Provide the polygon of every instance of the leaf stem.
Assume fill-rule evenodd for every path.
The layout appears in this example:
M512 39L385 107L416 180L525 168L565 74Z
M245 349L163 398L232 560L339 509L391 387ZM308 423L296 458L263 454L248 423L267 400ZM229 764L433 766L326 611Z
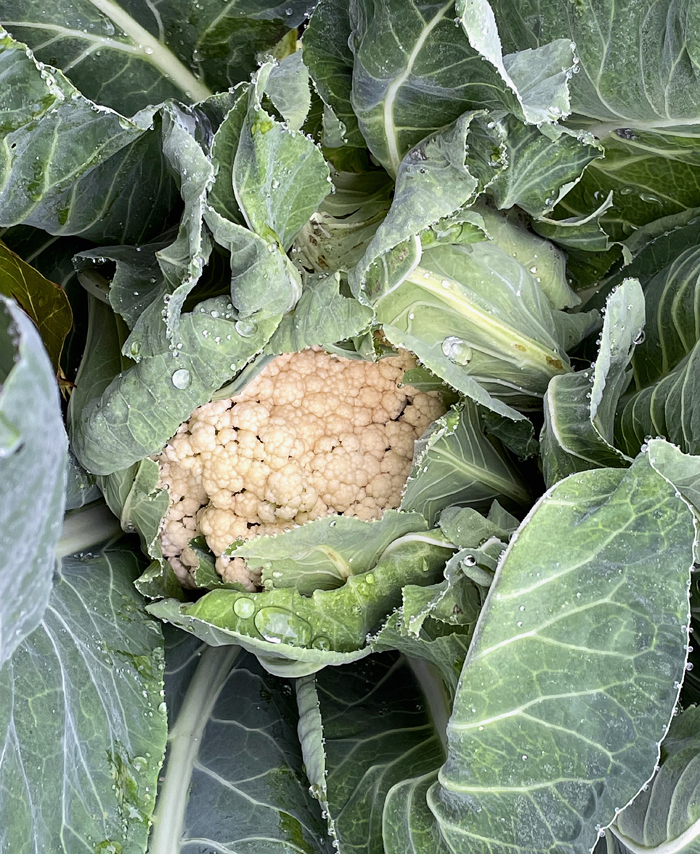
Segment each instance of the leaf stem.
M63 558L91 548L122 533L119 521L106 505L100 503L86 507L70 513L65 517L61 536L56 549L56 556L59 561Z
M169 79L182 90L185 95L195 101L203 100L212 94L211 90L200 80L191 71L169 48L150 33L120 6L112 0L90 0L91 4L108 17L143 50L144 57L161 71Z
M237 646L207 647L202 656L189 686L178 717L170 732L169 739L170 746L164 779L153 819L153 832L148 854L173 854L179 850L183 829L188 796L194 765L197 758L203 734L219 695L227 679L232 666L242 649Z

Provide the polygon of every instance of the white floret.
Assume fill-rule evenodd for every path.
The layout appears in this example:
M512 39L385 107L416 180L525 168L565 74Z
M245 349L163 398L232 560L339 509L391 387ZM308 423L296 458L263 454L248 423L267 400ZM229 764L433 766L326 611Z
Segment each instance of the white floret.
M224 553L234 541L264 534L276 534L326 515L340 513L366 520L379 518L386 509L398 507L411 466L415 440L445 411L439 396L399 385L405 371L416 364L413 357L406 353L376 363L338 358L315 347L301 352L277 357L235 398L212 402L196 409L158 456L162 484L169 489L170 503L161 534L163 552L184 584L193 584L190 573L198 559L189 544L193 537L203 535L216 558L216 568L225 580L238 582L253 590L259 581L241 558L230 558Z

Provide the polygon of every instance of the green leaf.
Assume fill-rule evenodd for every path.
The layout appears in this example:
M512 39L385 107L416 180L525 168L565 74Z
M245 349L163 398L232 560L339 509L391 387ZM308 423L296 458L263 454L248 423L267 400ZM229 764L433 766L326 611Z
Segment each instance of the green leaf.
M60 287L47 279L37 270L26 263L0 241L0 293L15 299L36 325L55 371L58 369L63 344L72 324L72 311L66 294Z
M235 647L211 648L177 630L166 630L165 694L170 720L169 750L159 792L148 854L178 854L196 847L224 851L260 851L262 843L267 851L327 854L331 851L318 807L309 794L296 734L297 714L293 693L288 683L265 672L252 656Z
M0 296L0 481L3 485L0 503L0 546L3 556L3 567L0 573L0 665L8 660L15 649L37 626L48 603L55 564L55 555L65 503L67 460L67 441L62 421L58 390L53 370L34 325L10 299Z
M669 731L661 746L661 765L655 777L619 815L610 831L630 852L653 851L691 852L696 850L700 833L700 800L697 795L700 784L700 708L693 705L672 720Z
M515 95L523 118L533 124L551 122L569 114L570 108L567 82L575 65L573 54L574 45L568 39L561 39L533 50L526 50L514 55L503 56L501 43L493 11L487 0L456 0L455 8L458 18L455 22L461 23L473 48L496 69L505 86Z
M348 4L338 0L321 0L312 14L302 39L303 61L309 69L315 87L323 101L341 124L342 133L349 146L364 148L365 142L360 132L351 101L353 57L350 45L351 29Z
M473 209L481 216L487 235L503 250L514 258L536 278L536 282L544 293L553 309L575 308L582 301L572 290L567 280L566 259L564 253L547 240L540 239L527 228L522 216L516 209L505 214L498 214L491 206L477 202Z
M284 316L266 348L266 352L274 354L298 352L308 347L339 342L362 334L368 330L373 317L372 310L351 297L342 296L339 292L340 276L336 273L332 275L313 275L307 278L301 298L291 313Z
M72 407L71 422L73 448L80 462L90 472L104 475L126 468L161 449L183 421L187 420L194 409L210 400L213 393L239 371L266 344L278 320L238 321L226 298L220 297L202 302L194 312L181 315L179 331L182 348L142 359L135 365L113 376L119 357L115 339L100 338L97 331L100 326L113 324L109 310L93 301L90 335L94 341L76 379L76 384L85 386L81 396Z
M170 98L189 103L202 100L216 90L224 90L246 78L257 68L257 53L270 51L289 29L300 24L309 5L299 0L283 3L240 0L223 7L215 0L195 3L191 0L176 0L165 5L144 8L131 0L60 0L49 8L21 0L2 0L0 17L11 32L32 47L41 61L62 69L89 98L128 115Z
M697 272L700 267L700 251L693 247L681 252L654 276L653 258L642 279L646 308L645 338L637 346L632 360L634 383L620 402L615 430L616 442L624 452L635 454L647 436L663 436L693 454L700 446L700 430L697 426L695 379L697 375L696 363L700 353L700 335L693 307L698 298ZM639 257L652 255L652 243Z
M579 72L570 80L571 104L576 126L584 127L602 140L606 157L591 164L579 185L566 198L562 206L562 216L579 215L595 210L611 189L615 192L615 206L602 220L610 236L619 240L630 234L634 227L700 204L700 174L697 163L700 128L700 100L695 83L698 73L697 11L692 3L687 7L668 2L659 4L652 1L616 3L581 0L573 8L569 0L525 0L514 15L511 2L494 0L493 7L506 50L533 48L553 39L567 38L575 43Z
M301 130L311 106L311 95L308 70L302 61L302 55L299 50L286 57L272 68L267 82L266 93L272 102L275 108L281 115L288 127L293 131Z
M300 714L299 731L305 763L314 796L318 798L327 817L329 831L340 854L377 854L382 851L382 814L385 798L392 786L404 778L433 770L443 759L443 749L420 688L406 660L393 654L384 654L342 669L330 668L297 682L297 700Z
M379 562L387 549L396 547L396 542L406 535L425 532L428 526L425 518L418 513L405 513L387 509L381 519L369 522L352 517L334 516L317 519L277 536L258 536L240 545L234 545L227 554L243 558L251 569L262 569L262 586L268 590L292 588L304 596L309 596L317 589L327 590L341 587L348 577L368 572Z
M523 103L531 101L537 121L558 119L563 112L542 116L538 107L552 95L561 104L560 111L566 107L566 66L571 63L572 52L568 42L507 58L511 74L507 81L491 62L486 62L485 46L470 44L464 29L455 25L454 4L423 0L408 5L399 0L378 4L362 0L351 7L352 48L354 55L352 103L362 133L373 155L390 173L395 174L405 153L422 138L454 121L463 112L476 109L505 110L523 116Z
M593 848L599 827L607 825L650 777L677 699L686 661L688 610L687 586L694 548L693 513L648 455L642 455L629 470L603 469L573 475L546 492L512 539L492 587L469 650L448 730L448 759L426 797L438 827L451 852L472 851L475 838L492 850L588 852Z
M266 240L278 243L285 252L289 249L296 235L330 190L328 168L322 154L313 142L302 133L277 121L264 110L261 103L262 95L266 90L272 66L268 64L262 67L254 78L249 90L248 112L240 135L233 167L233 188L238 204L249 227Z
M512 531L503 528L490 517L484 517L472 507L461 507L453 505L443 510L439 518L439 526L448 538L452 542L460 548L478 547L493 536L507 542ZM498 503L494 502L495 506L499 507ZM501 507L501 512L505 512Z
M332 176L334 192L328 195L297 236L292 252L296 252L298 261L306 267L317 272L335 272L341 270L350 270L359 262L389 209L395 185L382 169L369 172L335 172Z
M620 397L630 380L629 369L636 343L642 338L644 327L644 295L637 279L626 279L608 298L597 360L592 367L578 373L552 378L544 400L545 423L540 439L544 477L548 486L575 472L598 467L628 466L632 459L613 446L615 413Z
M571 371L565 349L594 329L598 322L597 313L569 315L553 310L534 275L494 240L464 245L439 245L424 251L419 265L406 274L400 285L385 289L374 295L373 304L386 336L395 345L413 351L424 365L461 392L496 413L517 420L524 417L507 404L533 407L532 398L543 395L551 376ZM387 281L401 279L392 275Z
M369 650L365 645L368 632L376 631L390 612L401 603L401 588L407 584L431 584L441 577L445 561L453 549L438 538L417 534L406 536L387 549L379 562L369 572L349 576L343 586L332 590L315 589L310 596L303 596L293 587L254 593L215 589L190 605L168 600L149 605L150 613L193 632L200 638L215 645L239 644L257 655L268 670L279 675L297 676L312 673L327 665L338 665L364 656Z
M48 607L38 628L21 644L0 672L0 724L5 746L0 762L0 820L3 830L3 844L13 851L42 850L67 854L80 850L134 854L144 852L167 733L167 723L162 699L163 645L160 626L144 612L142 600L132 585L138 573L138 559L132 551L118 544L96 554L64 559Z
M387 271L391 272L395 261L385 257L392 249L397 256L405 252L404 244L429 227L450 216L473 200L505 165L505 161L500 159L497 136L489 129L485 111L466 112L450 127L429 135L410 150L398 166L394 196L390 210L374 236L356 270L351 273L350 281L357 297L372 301L381 289L389 289L398 283L393 275L387 278ZM472 218L477 230L481 223L478 218ZM417 251L415 263L421 258ZM480 233L475 239L483 239Z
M154 128L154 110L147 111L130 120L98 106L76 90L62 74L39 65L25 47L0 30L0 72L5 80L0 101L0 131L3 141L3 154L0 160L0 224L7 226L23 223L57 234L80 234L91 239L125 243L141 241L160 228L174 201L175 187L165 169L160 148L160 132Z
M489 191L499 209L506 209L518 205L534 217L539 218L553 209L556 205L581 179L588 164L604 155L602 148L594 142L592 136L588 142L563 128L546 126L542 128L524 124L510 114L497 122L509 167L498 175L490 186Z
M463 404L453 409L436 421L416 443L412 470L405 488L401 509L419 511L434 525L441 510L452 504L467 505L485 510L495 498L504 498L518 505L529 504L530 497L526 487L515 470L507 461L496 445L484 435L477 406L467 399Z

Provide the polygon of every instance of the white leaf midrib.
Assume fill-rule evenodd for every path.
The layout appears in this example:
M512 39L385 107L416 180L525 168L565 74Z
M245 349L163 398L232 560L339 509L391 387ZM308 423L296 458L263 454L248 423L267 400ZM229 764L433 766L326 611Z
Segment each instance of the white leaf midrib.
M169 80L188 97L195 101L203 100L212 94L211 90L174 54L168 46L150 33L113 0L90 0L91 5L104 15L130 39L132 44L61 25L47 22L19 21L3 21L4 26L53 31L61 36L80 39L105 48L141 58L155 67Z

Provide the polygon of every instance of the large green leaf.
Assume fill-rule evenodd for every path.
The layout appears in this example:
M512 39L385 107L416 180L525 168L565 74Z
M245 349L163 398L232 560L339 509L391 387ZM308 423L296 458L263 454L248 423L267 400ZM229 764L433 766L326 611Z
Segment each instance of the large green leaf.
M38 625L49 599L55 563L55 552L64 510L67 462L67 441L61 415L58 390L53 370L35 327L25 314L10 299L0 296L0 480L2 487L0 502L0 547L4 556L0 573L0 664L6 661L17 647Z
M485 510L496 497L518 505L528 505L530 498L527 488L496 444L488 439L483 430L479 409L473 402L467 400L436 421L416 443L412 471L406 485L401 505L403 510L416 510L423 514L432 525L436 522L440 511L452 504L466 505Z
M518 5L517 14L508 0L494 0L493 5L506 50L533 48L557 38L569 38L575 43L579 72L570 80L573 121L601 138L606 157L591 164L580 184L563 200L562 215L591 213L610 190L615 191L615 206L601 220L614 238L623 239L638 225L700 204L700 172L697 159L700 142L700 100L697 83L700 71L697 32L697 8L693 2L685 3L626 0L581 0L574 5L567 0L526 0Z
M25 47L0 29L0 70L4 83L0 100L0 131L3 141L0 170L0 224L8 226L24 222L55 234L80 234L89 238L113 243L140 242L159 230L173 203L175 187L166 170L160 148L159 119L149 110L130 120L87 99L58 71L53 72L38 63Z
M668 733L661 746L661 765L651 784L645 786L632 803L619 814L610 832L631 852L686 852L690 854L698 849L700 831L700 708L692 706L673 719Z
M138 557L126 547L116 545L94 554L64 559L48 607L38 628L21 644L0 672L0 725L3 747L0 753L0 819L2 846L10 852L50 851L54 854L74 854L79 851L142 854L145 848L167 733L165 705L162 701L163 647L161 628L143 609L143 601L132 585L138 571Z
M403 779L434 770L444 760L443 748L421 689L405 658L386 653L343 668L327 668L318 674L297 681L297 700L300 714L299 731L306 768L314 795L321 802L338 854L383 854L382 835L382 814L386 795L393 785Z
M18 38L26 42L42 62L62 69L86 96L127 115L170 98L186 102L201 101L214 91L232 86L255 70L258 51L270 50L287 31L301 22L309 4L295 0L283 3L236 0L223 5L213 0L198 2L183 0L154 5L135 0L60 0L49 7L22 0L1 0L0 21Z
M580 372L553 378L544 397L545 422L540 440L544 478L548 486L575 472L597 467L627 466L632 460L613 446L615 412L620 398L631 377L628 369L636 343L642 339L644 327L644 296L638 280L626 279L611 295L607 303L597 359L593 366Z
M253 593L230 590L213 590L195 602L184 604L170 599L150 605L149 611L160 618L193 632L212 645L238 644L256 654L267 669L279 675L300 676L315 672L325 666L341 664L361 658L370 651L366 644L368 632L377 630L393 609L401 603L401 588L407 584L431 584L441 578L445 562L454 549L438 537L428 537L420 533L407 535L387 549L377 565L367 572L349 576L342 587L329 590L316 589L310 596L304 596L292 587Z
M331 850L318 806L310 796L296 734L297 716L293 692L289 684L266 673L253 657L237 647L212 648L176 629L166 629L165 695L170 725L168 757L161 781L148 854L187 854L194 851L216 851L225 854L266 851L313 854L328 854Z
M697 361L700 356L700 330L695 307L699 300L698 273L700 269L700 250L692 247L680 252L655 275L653 266L642 279L646 306L645 338L637 347L633 358L634 382L620 402L615 432L617 443L625 452L634 454L648 436L663 436L691 453L696 453L700 445L700 430L697 424ZM640 253L639 260L651 253L651 246L648 252Z
M351 6L351 47L354 53L352 103L362 133L373 155L392 173L396 172L405 153L422 138L453 121L467 109L504 109L535 122L553 121L567 111L568 101L566 71L573 64L570 40L506 58L510 74L506 70L499 49L481 39L481 24L475 27L467 9L455 27L455 7L453 1L417 0L408 4L399 0L377 4L368 0L359 0ZM556 113L541 110L543 100L549 108L553 102ZM478 6L489 11L488 4L482 1Z
M603 469L573 475L546 492L514 536L497 573L468 653L448 729L448 759L426 797L438 830L451 852L473 851L475 844L491 852L589 852L601 827L608 824L652 775L679 693L687 655L688 583L694 548L693 514L674 486L656 467L650 455L641 455L629 470ZM414 802L416 828L429 822L425 803ZM414 823L412 815L398 810L392 821Z

